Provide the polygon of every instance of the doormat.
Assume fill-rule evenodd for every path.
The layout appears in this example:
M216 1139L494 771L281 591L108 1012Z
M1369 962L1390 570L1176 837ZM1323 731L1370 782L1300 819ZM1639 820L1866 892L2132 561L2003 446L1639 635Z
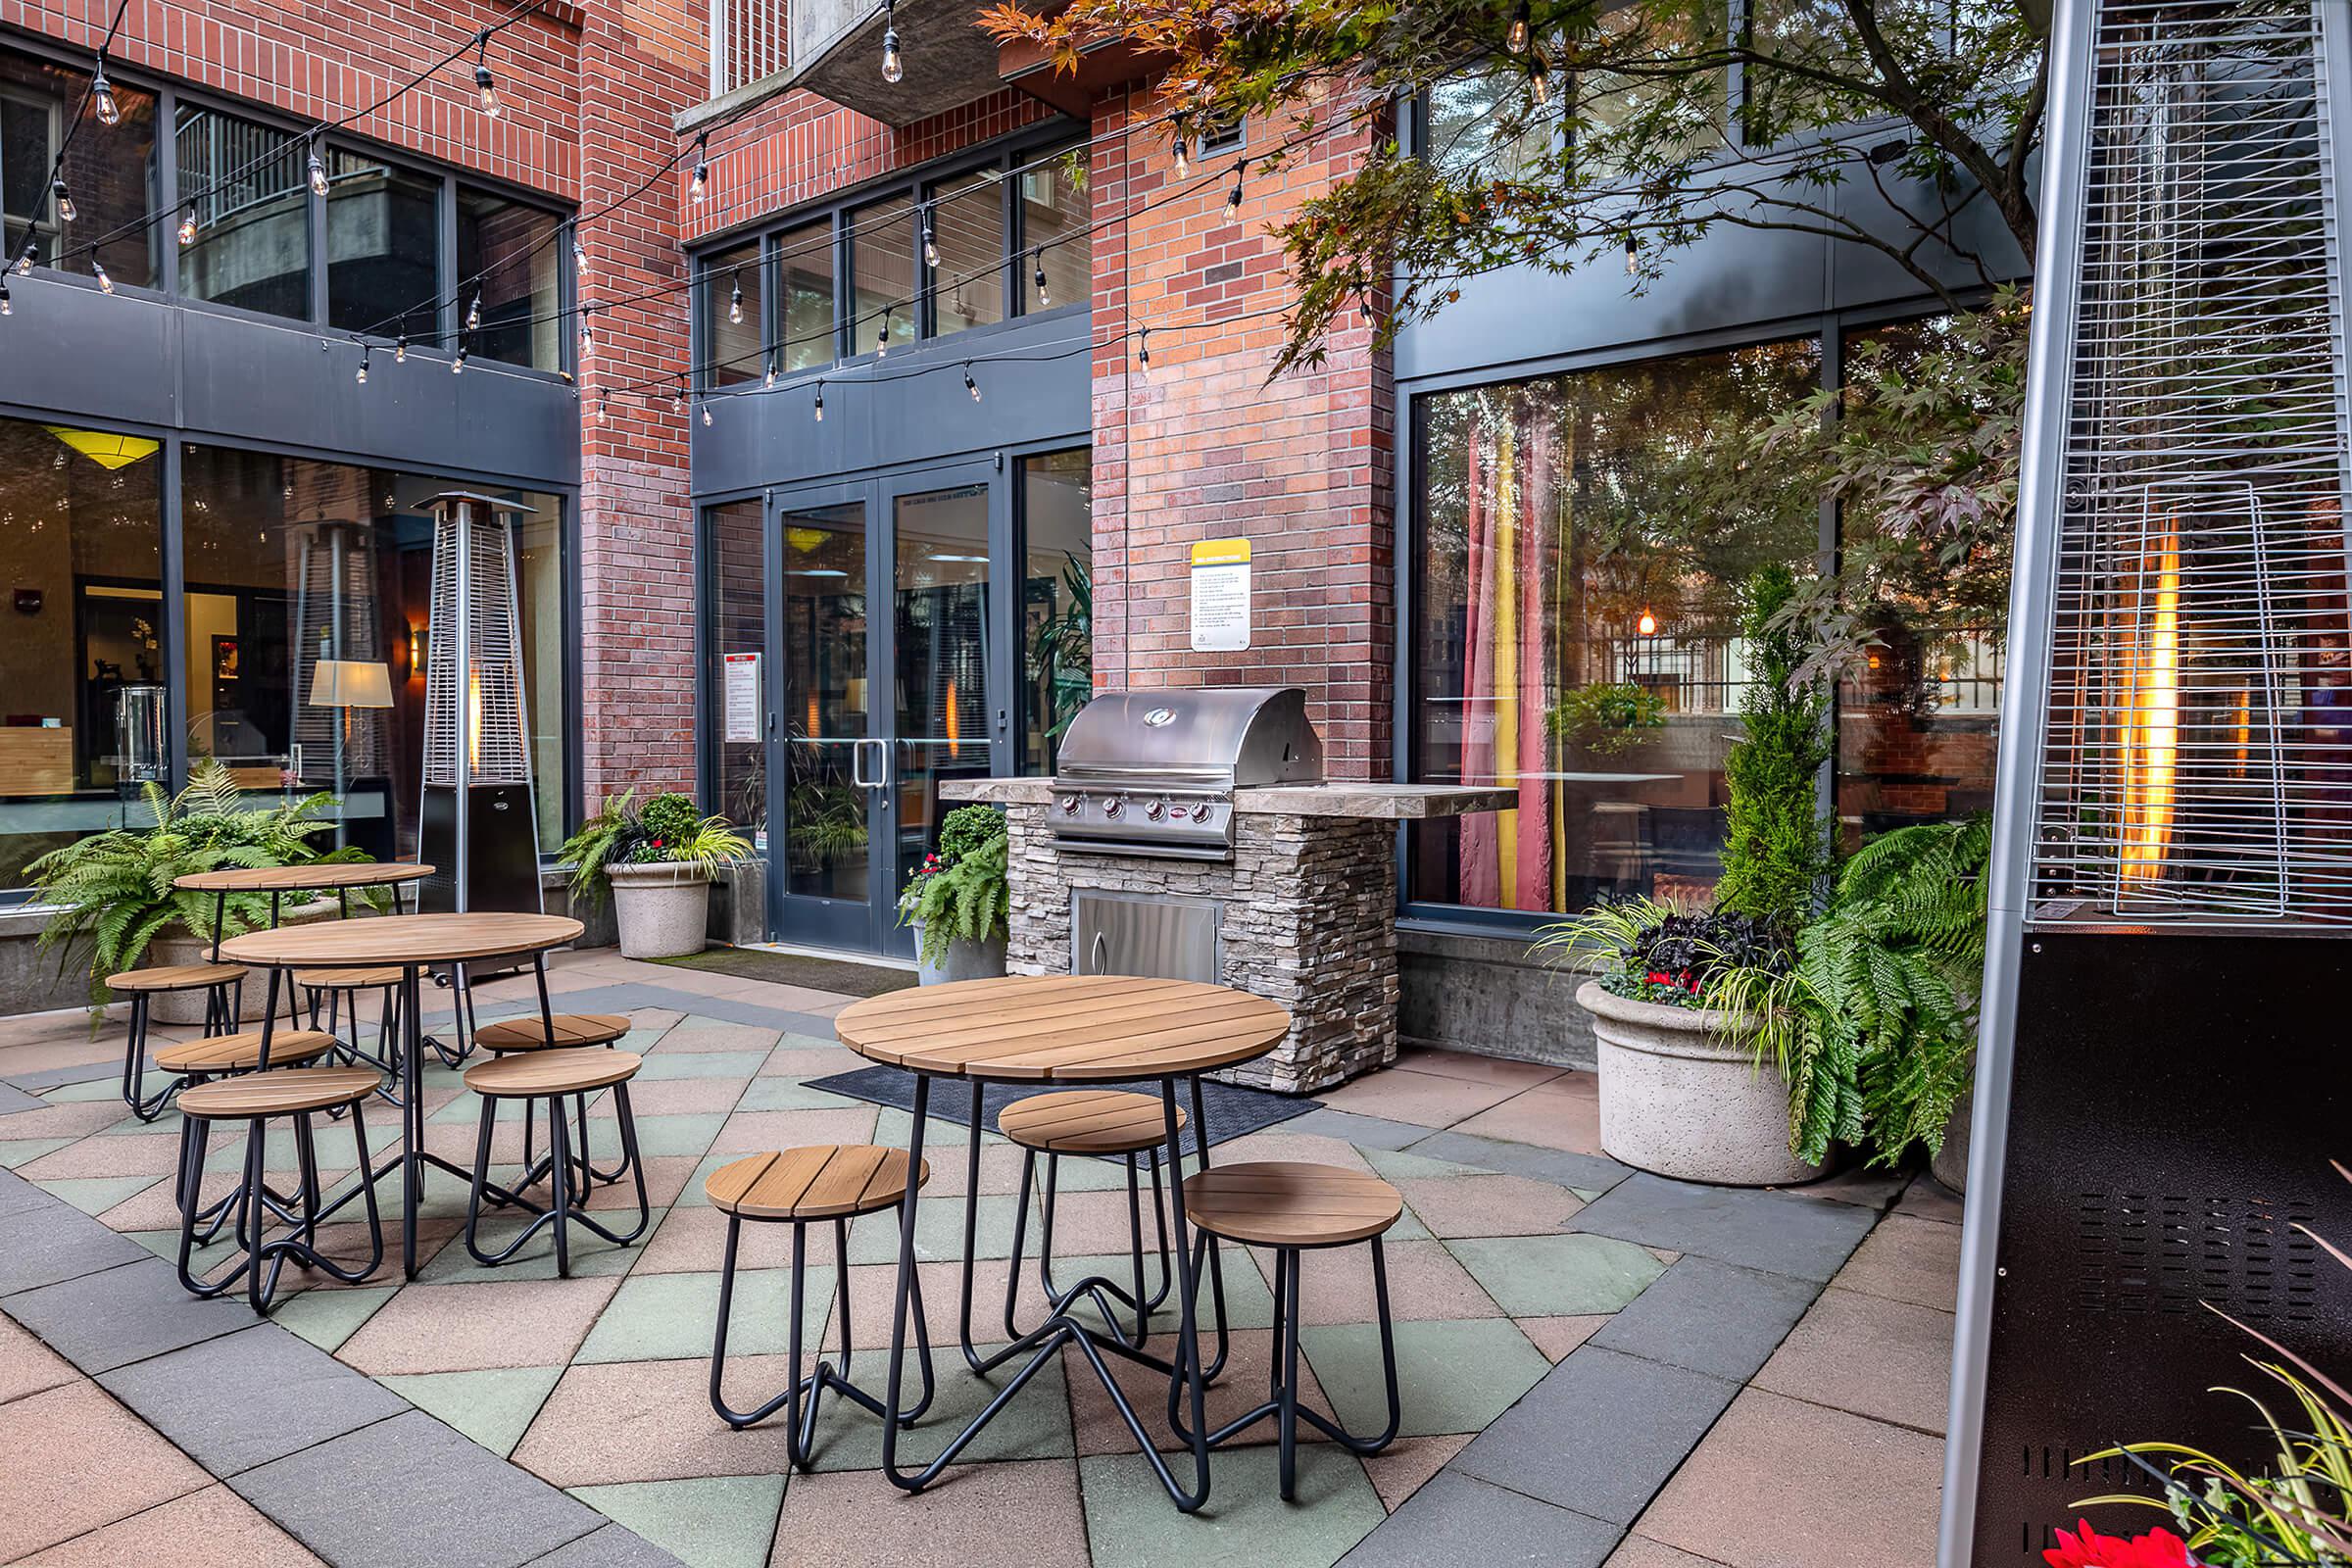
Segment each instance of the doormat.
M1204 1079L1201 1083L1203 1109L1212 1133L1212 1145L1258 1132L1320 1107L1317 1100ZM901 1069L879 1064L807 1081L807 1086L910 1112L915 1076ZM983 1126L997 1132L1002 1109L1016 1101L1068 1088L1128 1090L1157 1099L1160 1088L1157 1079L1079 1085L1048 1086L986 1084ZM930 1117L960 1127L968 1125L971 1085L963 1079L934 1078L930 1101ZM1179 1146L1186 1154L1198 1152L1189 1096L1180 1086L1179 1097L1188 1118Z
M866 998L916 986L918 976L912 971L801 955L720 946L682 957L655 960L669 965L719 973L737 977Z

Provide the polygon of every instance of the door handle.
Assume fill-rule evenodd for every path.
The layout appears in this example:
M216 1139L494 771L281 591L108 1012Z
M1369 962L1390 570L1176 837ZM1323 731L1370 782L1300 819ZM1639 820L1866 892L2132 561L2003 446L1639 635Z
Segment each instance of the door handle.
M855 740L850 743L852 747L851 759L853 778L853 787L869 789L875 786L865 777L863 765L867 741L861 740Z
M1102 974L1106 972L1104 967L1107 949L1106 933L1098 932L1095 936L1090 955L1094 964L1094 973Z
M890 743L884 739L869 738L854 742L853 764L853 780L856 785L869 789L886 789L890 783ZM879 760L874 776L869 779L863 775L862 759L868 746L876 748Z

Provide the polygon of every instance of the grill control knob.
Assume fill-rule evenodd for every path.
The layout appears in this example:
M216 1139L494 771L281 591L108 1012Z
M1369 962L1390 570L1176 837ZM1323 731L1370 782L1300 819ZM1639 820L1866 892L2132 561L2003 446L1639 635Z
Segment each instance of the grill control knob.
M1060 808L1064 815L1074 816L1080 811L1083 798L1075 794L1063 796L1060 802Z
M1103 812L1106 817L1115 819L1123 814L1124 805L1123 798L1113 797L1106 800L1103 806Z
M1157 822L1167 813L1168 802L1164 798L1152 801L1146 806L1146 815L1149 820Z
M1192 806L1190 813L1194 822L1206 823L1213 814L1213 808L1210 803L1203 801Z

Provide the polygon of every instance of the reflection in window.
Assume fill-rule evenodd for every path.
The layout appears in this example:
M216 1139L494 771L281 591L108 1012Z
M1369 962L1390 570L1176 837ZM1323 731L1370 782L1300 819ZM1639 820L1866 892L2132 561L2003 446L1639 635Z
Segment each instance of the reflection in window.
M439 200L442 181L393 168L372 157L337 147L328 153L330 187L326 207L328 323L347 332L395 331L404 315L429 313L439 295Z
M61 232L50 186L51 171L72 116L90 84L89 73L24 56L0 53L0 206L6 214L6 253L11 259L21 254L28 234L36 240L40 261L85 276L93 275L92 255L81 247L120 227L130 230L101 245L96 255L114 283L146 287L159 286L158 256L172 225L139 223L160 198L156 154L158 104L154 95L117 82L113 89L122 120L112 128L97 125L94 113L85 110L85 128L73 140L61 174L77 209L77 220Z
M902 197L855 210L850 217L852 231L849 239L853 283L850 352L854 355L871 353L879 347L895 347L913 341L917 331L914 275L916 234L910 198Z
M869 732L872 693L867 675L865 517L862 505L849 504L781 514L783 646L795 652L777 673L786 734L784 794L780 805L785 824L784 893L863 903L868 890L868 792L858 784L857 745Z
M1004 319L1004 218L1001 171L972 173L937 186L931 214L933 239L941 260L930 271L933 334L945 335Z
M716 253L707 259L702 281L705 382L710 385L724 385L760 379L764 374L764 291L759 240Z
M1689 503L1704 471L1738 435L1795 406L1818 382L1818 345L1804 340L1585 371L1427 397L1417 404L1426 455L1412 657L1416 687L1412 734L1414 777L1428 782L1498 783L1518 790L1516 811L1415 826L1409 844L1414 899L1541 912L1578 909L1603 894L1702 897L1719 875L1725 794L1722 761L1748 673L1738 629L1740 586L1764 563L1811 564L1818 547L1818 498L1798 488L1760 497L1745 510Z
M1091 261L1085 153L1082 149L1055 156L1042 167L1030 169L1020 175L1020 210L1021 243L1029 252L1020 279L1024 312L1030 313L1088 300L1091 289ZM1041 268L1046 281L1045 298L1039 298L1035 277Z
M1557 110L1531 120L1527 73L1518 69L1498 67L1460 73L1435 81L1428 92L1423 149L1425 160L1450 179L1515 179L1531 173L1554 151L1561 122Z
M1063 730L1092 695L1091 452L1084 448L1021 459L1019 492L1026 564L1020 604L1022 650L1022 771L1052 771Z
M23 888L27 861L93 832L149 821L139 801L141 779L164 782L168 763L167 668L162 642L160 486L164 461L157 441L98 429L0 419L0 579L11 591L5 695L0 695L0 889Z
M829 219L788 230L778 237L778 265L782 298L781 368L788 371L829 364L835 357L834 328L835 278L832 226Z
M936 790L943 779L987 777L991 760L987 681L989 608L989 486L983 483L899 496L895 502L896 764L900 834L896 874L902 887L935 844L944 808Z
M179 292L190 297L270 315L310 319L311 255L306 139L258 122L185 103L177 109L174 135L183 222L193 218L193 238L178 247Z
M1575 83L1575 114L1586 128L1578 134L1584 142L1622 131L1639 147L1662 149L1671 157L1706 158L1726 145L1728 77L1724 72L1635 74L1593 72ZM1674 60L1729 45L1729 23L1723 0L1680 0L1668 8L1626 7L1603 14L1597 24L1602 33L1621 34L1645 24L1651 32L1647 52ZM1605 145L1595 145L1580 174L1596 179L1629 173Z
M470 355L546 371L563 368L562 321L558 319L560 252L568 250L558 239L563 220L552 212L461 185L458 194L457 270L462 286L461 314L469 309L478 292L482 325L466 343Z
M706 639L707 680L712 703L714 808L755 839L763 851L767 800L762 740L765 709L763 655L765 641L762 573L762 502L749 499L711 508L706 514L710 602L715 609L711 634ZM742 683L750 684L748 715L736 696Z

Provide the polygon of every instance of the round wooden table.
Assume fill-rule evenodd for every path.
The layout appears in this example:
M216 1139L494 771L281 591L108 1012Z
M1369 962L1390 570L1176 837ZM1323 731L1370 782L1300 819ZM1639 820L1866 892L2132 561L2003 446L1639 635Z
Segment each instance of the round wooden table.
M434 874L436 866L415 862L374 862L357 861L270 867L234 867L185 875L174 879L174 889L215 894L215 924L214 961L220 961L225 902L232 893L268 894L270 899L270 926L277 926L281 897L290 892L335 892L343 914L349 915L348 893L354 889L394 888L418 882Z
M545 914L483 911L399 915L257 931L226 940L220 950L225 960L272 970L273 987L277 970L361 966L401 967L401 1092L403 1126L400 1155L368 1176L369 1182L397 1166L403 1177L403 1265L406 1278L416 1275L416 1226L424 1161L471 1181L471 1170L428 1152L423 1147L424 1109L420 1093L422 1032L419 987L421 972L432 966L529 957L536 977L543 1030L552 1030L552 1010L545 971L545 953L577 940L585 932L581 921ZM265 1020L262 1064L267 1067L271 1021ZM331 1205L338 1209L357 1189Z
M1209 1488L1205 1382L1196 1318L1197 1278L1185 1214L1177 1083L1189 1084L1198 1161L1206 1169L1210 1143L1200 1086L1200 1075L1265 1054L1289 1034L1293 1018L1276 1004L1231 988L1177 980L1097 975L1001 978L917 988L858 1001L835 1016L837 1035L854 1053L915 1074L907 1152L910 1168L921 1168L932 1078L943 1075L971 1082L961 1301L962 1349L973 1370L984 1373L1021 1354L1027 1362L928 1466L908 1474L896 1465L897 1422L883 1422L883 1469L893 1484L911 1492L926 1487L1065 1345L1076 1345L1096 1373L1178 1509L1189 1513L1205 1502ZM989 1357L977 1354L970 1330L984 1084L1104 1084L1137 1079L1159 1080L1173 1225L1173 1258L1180 1294L1177 1356L1169 1361L1080 1321L1068 1309L1095 1281L1077 1281L1041 1324ZM1196 1461L1191 1487L1178 1482L1108 1368L1105 1352L1151 1366L1190 1395L1190 1419L1180 1430ZM917 1209L911 1200L903 1206L886 1409L901 1408Z

